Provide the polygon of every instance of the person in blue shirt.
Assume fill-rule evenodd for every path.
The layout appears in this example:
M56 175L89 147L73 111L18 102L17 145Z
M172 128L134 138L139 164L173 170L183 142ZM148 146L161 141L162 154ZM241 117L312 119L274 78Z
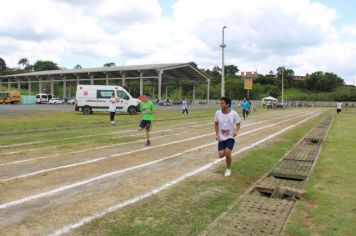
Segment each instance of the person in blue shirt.
M231 110L235 110L235 103L232 99L231 101L230 108Z
M245 97L244 100L241 105L243 111L243 115L244 121L248 116L249 111L250 107L250 104L246 99Z

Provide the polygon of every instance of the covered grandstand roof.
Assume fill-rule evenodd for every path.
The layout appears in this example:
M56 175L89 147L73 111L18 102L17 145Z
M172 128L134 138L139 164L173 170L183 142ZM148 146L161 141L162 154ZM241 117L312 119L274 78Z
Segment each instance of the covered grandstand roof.
M32 72L25 73L0 76L0 79L4 79L21 78L25 79L27 78L50 77L64 77L73 78L79 76L82 78L89 78L91 75L97 78L105 77L106 76L118 78L133 79L137 79L142 72L142 77L151 77L158 76L158 72L163 72L163 77L167 79L173 79L184 80L188 79L193 80L206 80L210 78L200 70L198 68L196 64L192 62L188 63L182 63L160 64L135 65L125 66L98 67L94 68L72 69L67 69L55 70Z

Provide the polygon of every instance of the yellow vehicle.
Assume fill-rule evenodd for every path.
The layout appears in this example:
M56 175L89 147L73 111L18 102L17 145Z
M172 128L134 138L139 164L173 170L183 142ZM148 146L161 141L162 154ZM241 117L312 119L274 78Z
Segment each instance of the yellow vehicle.
M21 94L19 92L15 91L10 92L0 91L0 104L5 103L3 104L9 103L14 104L16 102L20 102L21 100Z

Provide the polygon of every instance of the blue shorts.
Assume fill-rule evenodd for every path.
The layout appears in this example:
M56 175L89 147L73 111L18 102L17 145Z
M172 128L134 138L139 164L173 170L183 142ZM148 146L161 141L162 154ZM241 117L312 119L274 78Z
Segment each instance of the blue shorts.
M140 128L144 129L144 128L148 131L150 131L152 126L151 121L149 120L141 120L140 124L139 125Z
M235 139L233 138L229 138L229 139L221 141L218 142L218 151L221 151L226 149L233 150L234 145L235 143Z

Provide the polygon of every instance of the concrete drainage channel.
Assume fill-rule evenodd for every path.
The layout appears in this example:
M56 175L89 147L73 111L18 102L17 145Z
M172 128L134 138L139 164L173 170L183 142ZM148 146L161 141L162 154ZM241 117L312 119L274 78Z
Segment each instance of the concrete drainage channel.
M326 118L318 124L284 156L273 170L254 185L249 193L242 197L238 203L225 213L209 226L207 231L202 235L240 235L244 236L267 235L280 235L291 211L296 201L302 197L304 184L314 165L322 144L333 118L333 114L329 114Z

